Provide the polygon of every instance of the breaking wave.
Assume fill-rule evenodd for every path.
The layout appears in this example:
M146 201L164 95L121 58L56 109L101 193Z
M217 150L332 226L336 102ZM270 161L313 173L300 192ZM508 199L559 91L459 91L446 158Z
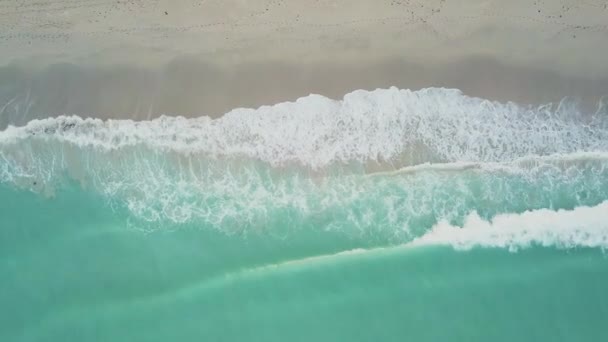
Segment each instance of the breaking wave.
M605 247L608 231L596 214L587 231L577 224L579 216L605 211L608 194L608 114L602 105L589 116L566 103L529 107L464 96L459 90L430 88L417 91L392 89L352 92L338 102L315 94L298 100L257 109L236 109L215 120L207 117L190 119L166 116L150 121L83 119L74 115L32 121L22 127L10 127L0 133L0 183L48 197L61 196L61 190L71 186L100 195L111 208L125 208L139 224L154 228L193 225L214 229L230 234L267 233L277 229L292 231L312 230L373 237L389 242L448 243L464 248L479 245L510 247L533 243Z

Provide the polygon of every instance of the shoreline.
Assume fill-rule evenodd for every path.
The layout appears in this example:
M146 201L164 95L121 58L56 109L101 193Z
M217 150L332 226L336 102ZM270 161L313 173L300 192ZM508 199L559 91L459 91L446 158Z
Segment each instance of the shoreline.
M418 65L396 59L378 61L374 63L346 64L333 63L315 64L291 64L275 62L242 64L229 68L202 62L196 59L180 58L160 68L146 68L127 64L102 67L90 67L66 63L52 65L41 70L33 71L16 65L0 67L0 129L10 124L22 125L33 119L65 115L111 119L147 120L163 115L193 117L203 116L218 117L236 108L254 108L294 100L312 94L319 94L336 100L355 90L369 90L394 87L415 90L432 87L460 89L465 95L504 103L513 102L523 106L537 106L551 103L556 104L565 99L574 104L584 113L595 113L600 100L608 95L608 78L569 77L544 70L509 66L488 58L473 57L440 65Z

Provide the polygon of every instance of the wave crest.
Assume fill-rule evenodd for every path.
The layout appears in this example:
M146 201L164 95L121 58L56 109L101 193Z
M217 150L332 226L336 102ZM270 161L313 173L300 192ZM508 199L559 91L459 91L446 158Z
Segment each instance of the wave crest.
M410 243L411 246L433 245L449 245L462 250L478 247L507 248L513 251L535 245L549 247L572 248L581 247L608 249L608 201L593 207L582 206L571 210L560 210L556 211L545 209L530 211L519 214L502 214L495 217L491 220L484 220L476 213L470 214L462 227L456 227L445 221L439 223L423 236Z

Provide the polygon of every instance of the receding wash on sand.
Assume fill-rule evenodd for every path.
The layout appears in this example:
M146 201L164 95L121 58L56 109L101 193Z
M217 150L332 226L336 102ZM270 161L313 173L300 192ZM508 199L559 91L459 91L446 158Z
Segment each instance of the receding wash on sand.
M608 66L601 57L608 45L608 11L601 1L337 1L55 1L25 1L0 3L0 199L0 341L578 341L605 341L608 301L608 100Z

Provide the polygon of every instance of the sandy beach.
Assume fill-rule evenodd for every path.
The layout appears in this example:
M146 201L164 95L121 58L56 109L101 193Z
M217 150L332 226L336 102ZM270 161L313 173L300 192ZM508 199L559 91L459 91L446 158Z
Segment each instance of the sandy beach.
M399 1L345 0L285 1L199 0L167 1L46 0L42 1L0 1L0 127L23 124L33 118L65 114L111 118L149 119L163 114L191 116L218 116L236 107L251 107L291 100L314 92L336 99L355 89L447 87L461 89L465 94L495 100L535 105L558 101L568 96L591 112L603 95L608 95L608 10L606 1L529 1L467 0Z

